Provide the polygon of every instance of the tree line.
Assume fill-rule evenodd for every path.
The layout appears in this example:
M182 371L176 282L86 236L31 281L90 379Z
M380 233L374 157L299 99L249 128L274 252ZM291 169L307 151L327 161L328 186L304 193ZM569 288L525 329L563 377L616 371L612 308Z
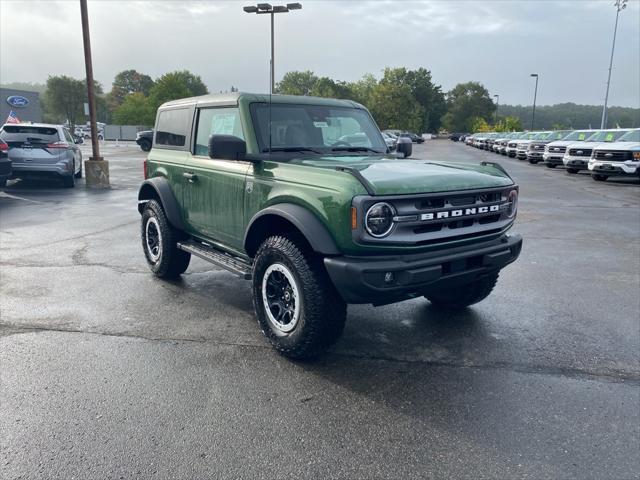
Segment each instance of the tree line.
M431 72L426 69L386 68L379 79L368 73L358 80L349 82L316 75L312 70L287 72L276 86L276 93L350 99L362 104L369 109L380 128L404 130L419 133L436 132L444 130L451 132L510 131L531 128L532 106L500 105L498 109L487 89L479 82L464 82L446 92L433 81ZM166 101L209 93L208 89L199 76L186 70L167 73L154 80L149 75L130 69L116 74L110 91L106 94L100 82L95 83L98 121L126 125L153 125L157 108ZM87 100L86 81L64 76L50 76L45 84L15 83L6 85L7 87L41 92L44 121L54 123L85 123L83 105ZM564 104L536 107L534 129L599 128L602 106ZM640 127L640 108L610 107L608 113L608 126ZM230 91L238 91L233 85Z

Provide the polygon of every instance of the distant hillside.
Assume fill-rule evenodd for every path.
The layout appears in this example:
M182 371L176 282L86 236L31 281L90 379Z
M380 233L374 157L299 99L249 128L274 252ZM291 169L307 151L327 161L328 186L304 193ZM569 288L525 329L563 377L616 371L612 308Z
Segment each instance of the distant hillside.
M26 82L12 82L0 84L0 87L12 89L22 90L36 92L43 94L46 89L46 85L45 84Z
M581 129L590 127L599 129L601 122L602 106L592 105L580 105L572 103L565 103L549 106L536 106L534 129L570 128ZM607 127L615 129L616 125L627 128L634 127L640 127L640 108L618 107L609 107ZM520 118L524 128L531 129L532 106L512 105L499 105L499 116L512 116Z

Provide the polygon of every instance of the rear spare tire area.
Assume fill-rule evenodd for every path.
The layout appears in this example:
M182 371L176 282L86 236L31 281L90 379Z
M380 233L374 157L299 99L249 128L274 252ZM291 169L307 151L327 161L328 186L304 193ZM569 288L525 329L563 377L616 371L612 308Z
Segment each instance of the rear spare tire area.
M306 249L304 243L293 236L273 236L266 239L259 248L254 260L252 286L254 306L258 322L263 333L278 352L287 357L294 359L302 359L317 356L329 348L342 334L346 318L346 305L330 281L322 263L322 259Z

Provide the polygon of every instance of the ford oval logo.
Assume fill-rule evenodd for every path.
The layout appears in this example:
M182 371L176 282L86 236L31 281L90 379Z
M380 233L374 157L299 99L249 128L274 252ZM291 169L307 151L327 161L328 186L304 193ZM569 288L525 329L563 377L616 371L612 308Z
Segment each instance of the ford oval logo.
M578 150L576 153L576 154L581 155L583 154L583 151L582 150Z
M26 97L18 95L14 95L6 98L7 103L10 105L14 107L23 108L27 106L30 102Z

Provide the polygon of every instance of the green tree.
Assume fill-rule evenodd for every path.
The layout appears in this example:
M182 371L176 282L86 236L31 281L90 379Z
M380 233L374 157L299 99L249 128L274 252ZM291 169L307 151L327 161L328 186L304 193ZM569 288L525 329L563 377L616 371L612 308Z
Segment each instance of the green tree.
M448 110L443 119L445 127L450 131L473 131L474 117L483 119L488 123L491 119L496 106L492 101L488 91L484 86L477 82L467 82L455 86L447 95L447 104Z
M507 116L500 119L494 126L493 130L497 132L507 132L522 131L523 129L522 124L519 118L511 116Z
M369 104L374 90L378 83L377 79L371 74L366 74L358 81L350 83L349 86L352 96L353 94L352 100L356 101L366 106Z
M72 124L78 123L78 120L83 118L83 105L87 97L86 83L64 75L62 76L49 76L46 83L46 90L43 96L44 116L45 121L56 123L62 123L68 121Z
M208 93L208 89L204 84L199 76L195 75L188 71L178 71L165 74L158 78L149 93L150 104L154 115L158 107L165 102L172 100L183 98L203 95Z
M113 113L113 119L116 124L123 125L153 125L155 120L155 111L151 108L150 99L140 92L135 92L126 96L123 102Z
M136 92L148 95L155 82L149 76L132 69L117 73L113 82L111 91L106 95L106 101L108 108L112 113L116 108L121 105L127 95Z
M292 71L286 73L283 77L281 81L276 84L275 89L276 93L291 95L310 95L319 78L311 71Z
M367 106L381 129L397 129L418 132L422 124L424 112L422 108L415 100L408 86L389 82L379 82L372 91Z
M317 79L310 92L310 95L321 97L330 98L353 99L353 94L349 86L346 82L339 81L335 81L327 77L322 77Z

